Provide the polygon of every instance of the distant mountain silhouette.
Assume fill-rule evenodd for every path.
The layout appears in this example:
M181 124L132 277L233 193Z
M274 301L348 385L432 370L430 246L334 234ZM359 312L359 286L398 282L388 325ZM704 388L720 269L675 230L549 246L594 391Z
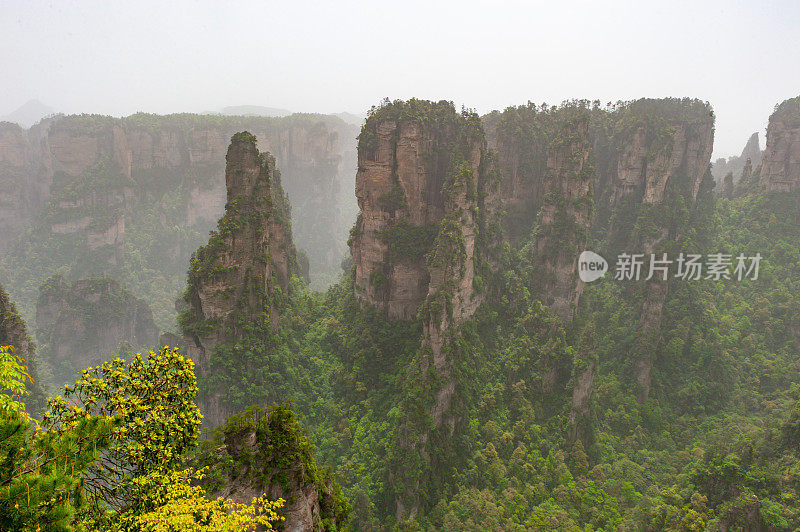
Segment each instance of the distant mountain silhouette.
M34 99L27 102L14 111L6 115L0 117L0 121L14 122L23 127L27 128L35 124L45 117L54 114L54 109L41 103L40 101Z

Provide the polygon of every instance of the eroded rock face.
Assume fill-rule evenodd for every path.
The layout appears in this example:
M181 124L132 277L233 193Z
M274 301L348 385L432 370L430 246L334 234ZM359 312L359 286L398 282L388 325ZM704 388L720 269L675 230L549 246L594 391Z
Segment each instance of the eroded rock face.
M386 103L368 118L359 138L359 163L356 181L356 193L361 211L350 241L354 262L354 289L356 298L394 320L420 319L423 325L422 355L419 362L424 380L437 377L429 407L434 426L452 436L459 418L454 413L455 381L451 373L455 351L450 349L458 326L472 316L483 298L482 281L477 279L480 263L487 257L485 240L481 240L487 217L496 214L496 206L490 204L497 196L487 168L490 164L483 129L477 116L467 112L457 114L451 102L411 101ZM406 493L394 501L397 516L415 515L417 508L415 489L418 478L408 481ZM428 456L440 451L428 449L430 428L425 427L419 434L411 434L400 444ZM407 472L402 468L396 473L402 478Z
M455 313L470 313L472 270L475 219L471 211L478 207L477 189L482 186L482 132L470 139L467 121L455 113L451 103L422 102L422 106L430 113L430 122L417 120L396 104L385 107L369 118L359 139L359 162L355 189L361 211L350 243L355 265L355 296L385 313L391 319L414 319L419 307L431 293L438 292L444 276L443 265L429 265L425 257L433 248L447 216L452 229L458 227L458 252L466 255L458 308ZM446 188L457 181L457 187ZM407 106L418 105L412 100Z
M664 213L683 208L688 212L694 211L703 183L711 183L710 158L713 148L714 119L709 106L698 101L684 100L640 100L619 111L620 119L640 124L633 129L628 126L617 132L612 140L620 146L622 154L616 166L616 173L598 177L598 183L608 183L608 189L600 192L600 198L611 198L607 212L610 218L595 220L600 225L608 224L619 250L657 255L671 242L680 242L683 236L680 224L674 225ZM639 400L644 401L649 396L654 355L660 340L660 330L664 305L669 293L669 282L655 278L647 283L641 314L640 336L635 353L630 353L634 360L634 378L639 387ZM624 212L634 212L636 216L626 220ZM620 222L615 225L612 220L615 215Z
M800 96L781 103L770 117L767 131L766 146L762 162L761 173L761 184L766 190L771 191L785 192L794 190L800 186Z
M536 296L550 307L563 325L570 326L582 289L575 262L586 243L587 233L594 231L598 241L610 241L611 253L651 253L682 237L679 229L668 224L663 213L680 205L693 210L707 174L713 143L714 118L708 105L695 100L642 100L603 109L588 102L577 102L557 108L538 107L532 104L485 116L483 120L496 155L504 206L508 213L504 228L512 244L536 229L536 278L531 281ZM632 354L641 399L649 394L652 356L658 341L663 305L668 293L667 283L653 282L647 293L643 309L641 329L648 346ZM596 367L590 346L584 346L584 363L577 370L574 381L570 434L579 435L582 421L588 410ZM580 111L587 119L588 125L565 127L563 116ZM543 390L565 379L546 371ZM639 233L633 230L638 222L648 230Z
M692 203L696 200L703 178L708 170L711 152L713 148L713 117L709 115L704 120L682 121L680 116L672 117L667 115L664 122L653 124L648 123L620 137L618 141L622 153L618 160L616 173L610 176L613 189L612 204L617 204L630 194L640 196L643 204L658 204L663 202L669 183L673 184Z
M239 318L256 319L265 313L276 327L279 318L274 293L277 287L286 292L292 275L298 274L296 253L292 239L289 206L281 186L280 175L270 154L257 151L255 135L246 132L233 135L226 157L226 177L227 197L226 210L208 244L197 251L190 267L187 290L184 297L188 308L180 319L189 356L195 360L199 377L208 372L209 358L215 346L233 339L241 334ZM229 414L217 395L201 396L200 405L209 423L216 425Z
M28 373L34 381L26 383L26 389L31 393L24 398L27 409L30 413L37 412L45 406L46 398L39 380L38 363L34 345L28 333L26 325L19 315L15 306L1 286L0 287L0 346L12 346L14 355L22 357L24 364L28 366Z
M373 120L364 127L374 135L371 146L363 140L359 154L359 165L356 177L356 193L361 211L355 230L358 234L351 243L355 266L355 295L370 305L385 311L391 319L413 319L420 304L426 296L429 274L424 262L424 254L430 246L430 237L443 216L444 206L440 191L444 179L431 164L427 164L424 158L430 151L433 140L431 131L423 131L418 123L411 121L384 120L379 122ZM410 240L400 253L392 253L390 233L395 226L406 230L396 235Z
M43 357L51 367L57 386L74 381L82 370L89 366L94 366L116 357L120 343L138 351L153 349L158 342L159 330L154 323L152 313L146 302L136 297L113 280L108 278L83 279L70 284L61 277L57 276L47 280L40 288L36 317L37 333Z
M749 159L754 166L761 164L762 154L758 132L754 132L749 138L740 156L741 160L745 161Z
M15 236L27 229L35 214L41 207L40 191L37 182L42 170L37 166L35 150L28 141L27 132L15 124L0 121L0 251L10 244Z
M542 188L544 196L540 213L540 222L541 231L536 241L537 260L542 274L538 277L537 282L541 298L564 323L571 323L584 285L577 275L577 258L586 245L592 214L592 188L594 169L589 161L589 114L579 113L564 118L556 138L547 150L546 167Z

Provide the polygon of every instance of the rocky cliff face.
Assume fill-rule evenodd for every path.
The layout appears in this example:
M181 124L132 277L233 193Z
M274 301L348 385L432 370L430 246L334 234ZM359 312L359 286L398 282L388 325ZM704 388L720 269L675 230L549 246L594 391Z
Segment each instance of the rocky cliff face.
M590 111L580 106L540 109L530 104L484 117L490 137L490 143L495 149L502 182L501 193L506 211L505 231L511 242L516 242L530 235L534 228L531 251L535 278L527 280L537 297L548 306L564 327L571 326L584 285L577 274L577 258L586 247L593 216L593 199L596 171L591 157ZM583 363L576 371L569 431L572 438L584 438L587 431L583 430L584 420L588 414L596 367L592 334L585 334L580 351ZM551 394L568 376L561 375L553 361L544 360L541 390L545 394Z
M536 257L542 273L536 280L542 299L564 323L571 323L584 284L576 276L578 256L585 247L592 216L592 183L595 171L589 160L589 114L579 112L563 118L563 123L547 150L546 169L542 183L543 196L539 222L540 231L536 239Z
M478 206L477 190L482 186L482 135L465 119L456 114L451 104L444 102L437 103L413 101L387 105L369 118L359 138L359 164L356 179L356 191L360 212L350 243L355 265L355 292L357 298L382 311L391 319L414 319L422 303L453 279L447 276L447 268L456 264L443 255L451 250L459 261L456 314L470 315L476 306L471 301L472 291L475 213ZM412 110L419 107L429 115L424 119L416 119Z
M29 394L23 398L29 413L37 412L45 406L46 398L39 378L38 363L35 351L35 347L28 333L26 325L19 315L15 306L1 286L0 287L0 346L13 346L13 354L22 358L33 381L26 383L26 388Z
M226 172L227 202L224 214L206 246L200 248L192 259L188 277L188 286L184 298L187 307L180 319L189 355L196 363L199 377L206 377L211 356L216 346L242 336L242 318L253 319L266 315L275 328L279 319L277 298L288 289L292 275L298 274L296 253L292 239L289 205L281 186L280 174L275 167L275 161L269 153L258 153L255 135L245 132L233 135L226 157ZM217 425L229 414L216 392L210 392L205 396L201 396L200 405L210 424Z
M423 326L423 345L419 362L423 378L435 382L430 410L435 429L453 436L458 418L453 413L455 382L451 374L455 353L451 348L456 329L475 312L483 297L482 282L478 273L487 254L481 238L487 215L495 211L488 203L494 196L483 129L477 116L466 112L457 114L451 102L410 101L386 103L368 118L359 138L359 163L356 181L356 193L361 211L350 241L354 262L354 289L356 298L383 313L391 320L421 319ZM414 514L416 507L411 481L409 492L395 502L397 515ZM419 449L429 445L429 427L411 437L403 445ZM437 451L423 450L424 456Z
M0 121L0 250L6 249L15 236L23 232L43 203L41 186L38 181L43 170L37 163L36 149L29 143L27 132L15 124Z
M612 118L616 122L613 142L619 147L616 171L604 176L598 176L598 182L607 184L606 190L601 190L599 196L610 200L610 215L607 224L620 249L639 253L660 255L680 242L690 213L694 210L703 186L707 183L704 193L709 193L711 180L709 164L713 148L714 118L709 105L695 100L640 100L616 111ZM669 280L655 277L646 284L642 310L641 337L634 354L634 377L639 386L639 398L645 401L649 394L654 355L660 339L660 329L664 304L669 293ZM683 218L673 214L682 211L686 213ZM635 212L635 218L625 218ZM597 225L606 225L601 219Z
M659 204L665 202L667 192L675 187L691 201L695 199L707 169L713 141L713 117L709 106L699 101L671 99L655 100L644 99L607 108L583 101L567 103L560 108L538 108L532 104L484 116L489 145L495 150L500 175L503 204L509 214L505 225L512 241L529 232L545 199L545 177L548 173L549 143L559 136L559 116L569 109L583 109L589 116L589 160L593 161L595 209L591 227L602 227L610 218L613 210L626 200L635 204Z
M80 280L70 284L61 277L57 276L47 280L40 288L36 317L37 334L41 347L42 358L51 368L55 386L73 382L86 367L97 365L116 356L121 344L137 350L153 349L158 342L159 330L154 323L152 313L146 302L137 298L111 278L97 278Z
M751 135L740 156L740 159L745 161L750 160L752 165L757 166L761 164L762 154L762 150L760 146L759 135L757 131Z
M183 266L222 214L226 197L223 162L229 136L244 129L252 131L263 147L274 153L295 206L296 233L309 258L312 274L332 276L338 272L355 206L352 191L356 128L330 115L301 115L279 118L178 115L160 116L140 114L121 119L94 115L55 117L25 131L12 124L0 124L0 248L7 254L0 265L11 272L7 281L31 312L36 294L26 287L39 285L48 275L67 265L77 271L72 277L106 274L125 280L141 295L153 302L159 322L168 325L168 304L183 279ZM160 287L146 286L132 269L140 262L142 267L156 271L162 279L149 278Z
M473 314L483 296L475 287L479 214L488 185L486 149L482 128L476 117L466 114L458 115L450 102L411 101L387 104L369 117L359 138L359 166L356 181L356 193L361 211L351 241L354 263L354 288L356 297L365 303L384 312L390 320L409 320L421 316L424 328L424 344L432 356L423 361L424 371L433 368L445 376L445 383L438 392L433 410L434 422L438 427L446 416L453 392L453 383L448 377L451 360L447 360L444 348L449 340L448 332Z
M800 96L781 103L770 117L767 131L766 146L762 162L761 173L761 181L762 187L769 191L787 192L796 189L800 184Z

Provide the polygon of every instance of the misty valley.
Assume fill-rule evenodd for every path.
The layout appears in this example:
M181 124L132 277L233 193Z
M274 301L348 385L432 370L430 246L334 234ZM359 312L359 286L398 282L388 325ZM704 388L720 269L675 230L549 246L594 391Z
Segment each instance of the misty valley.
M613 103L571 99L557 105L527 103L481 114L445 100L384 99L365 116L300 113L254 117L244 106L229 114L50 115L29 127L0 121L0 347L0 530L210 530L771 531L800 528L800 96L775 104L762 150L758 134L742 139L742 155L712 160L717 119L711 103L691 98L645 98ZM641 257L641 276L621 273L618 257ZM694 275L679 274L687 256L703 257Z

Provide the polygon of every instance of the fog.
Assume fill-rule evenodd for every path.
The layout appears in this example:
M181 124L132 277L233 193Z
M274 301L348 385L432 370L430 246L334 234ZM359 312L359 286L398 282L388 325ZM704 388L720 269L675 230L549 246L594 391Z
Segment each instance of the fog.
M643 97L691 96L712 102L717 116L714 157L738 154L753 131L763 133L774 104L797 95L800 84L800 9L795 2L691 2L539 3L517 2L331 2L45 2L4 0L0 12L0 117L35 98L59 112L125 115L140 111L159 113L214 111L230 105L260 105L305 112L348 112L361 114L384 97L446 99L484 112L532 101L554 103L571 98L597 99L603 102Z

